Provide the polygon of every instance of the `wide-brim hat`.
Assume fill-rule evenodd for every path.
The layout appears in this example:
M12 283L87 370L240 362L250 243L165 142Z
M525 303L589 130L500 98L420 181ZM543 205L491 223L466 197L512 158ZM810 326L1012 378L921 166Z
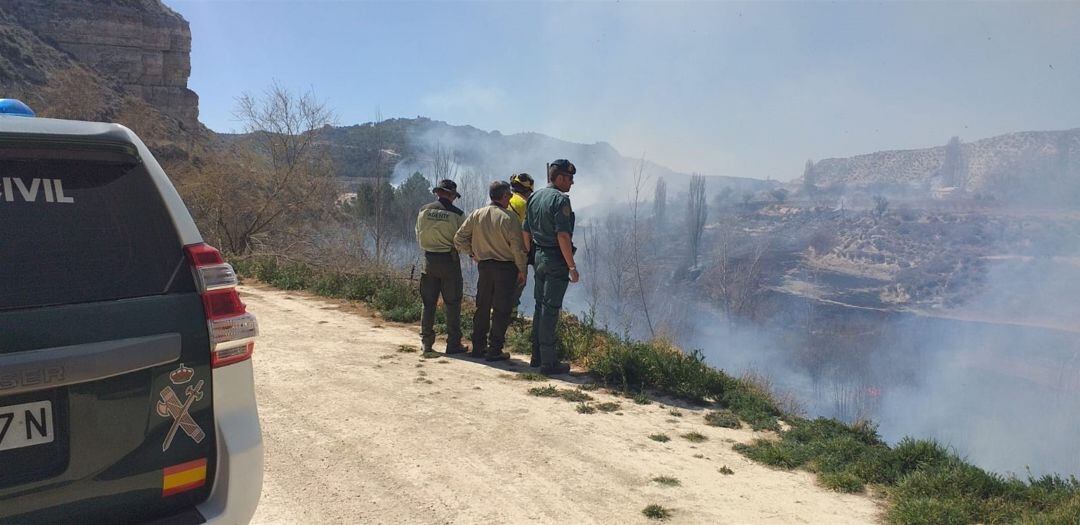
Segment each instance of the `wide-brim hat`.
M448 192L454 194L457 198L461 198L461 194L457 192L457 184L453 181L449 179L444 179L439 182L437 186L432 189L432 193L436 193L440 190Z

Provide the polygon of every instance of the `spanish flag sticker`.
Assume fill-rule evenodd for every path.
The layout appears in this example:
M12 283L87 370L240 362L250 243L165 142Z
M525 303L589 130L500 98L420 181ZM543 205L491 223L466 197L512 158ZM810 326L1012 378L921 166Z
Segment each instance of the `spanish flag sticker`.
M166 497L203 486L206 481L206 458L196 460L165 468L163 471L163 483L162 496Z

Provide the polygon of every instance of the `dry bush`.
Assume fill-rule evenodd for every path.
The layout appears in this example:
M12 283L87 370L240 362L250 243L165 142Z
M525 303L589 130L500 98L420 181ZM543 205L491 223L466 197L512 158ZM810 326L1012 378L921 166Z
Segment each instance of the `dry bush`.
M234 114L245 126L248 135L244 141L234 144L228 150L208 153L190 176L184 178L184 187L191 199L190 204L206 231L210 231L221 247L231 254L247 255L258 246L278 243L277 254L283 254L294 251L298 243L310 242L309 232L335 211L338 192L329 158L323 151L319 138L320 130L334 121L333 113L311 93L296 94L274 83L260 97L247 94L240 97Z
M101 121L108 110L109 93L96 76L82 68L74 67L53 74L42 92L43 105L39 116L53 118L88 121Z
M119 111L115 115L112 120L117 123L126 126L134 132L147 144L154 144L159 143L167 139L165 117L157 110L141 99L131 96L126 96L121 102Z

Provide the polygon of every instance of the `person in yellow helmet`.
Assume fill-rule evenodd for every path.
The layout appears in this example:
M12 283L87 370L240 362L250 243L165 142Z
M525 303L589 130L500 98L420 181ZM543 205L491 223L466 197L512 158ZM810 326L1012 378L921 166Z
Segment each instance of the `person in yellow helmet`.
M513 194L510 203L510 207L518 217L519 221L523 224L525 220L527 201L533 192L534 182L533 178L527 173L521 173L510 176L511 189Z
M509 207L514 213L522 225L524 224L528 199L533 194L534 180L528 173L519 173L510 176L510 183L512 194ZM513 317L517 317L517 306L520 305L520 299L526 284L526 280L518 281L513 299L514 311ZM535 255L531 250L528 255L528 264L533 264Z

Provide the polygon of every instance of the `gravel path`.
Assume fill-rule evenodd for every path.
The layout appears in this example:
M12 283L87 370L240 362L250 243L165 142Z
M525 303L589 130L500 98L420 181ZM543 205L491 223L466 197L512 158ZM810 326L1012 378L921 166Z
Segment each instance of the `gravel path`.
M820 523L825 524L872 523L879 520L880 503L868 497L838 494L818 487L809 473L777 471L751 462L732 450L731 443L753 440L755 432L707 427L699 409L679 407L681 418L670 415L671 405L642 405L598 391L589 393L599 402L612 401L622 404L617 413L578 414L575 403L527 395L528 388L548 384L571 389L575 384L559 381L537 383L512 379L512 373L531 370L518 358L500 367L458 358L421 359L416 353L398 352L399 345L419 345L417 328L383 321L347 303L246 284L240 292L262 328L253 359L266 453L264 492L253 523L573 523L649 523L640 511L653 502L674 510L669 523ZM709 438L695 445L679 436L694 430ZM664 486L650 480L661 475L678 478L680 486ZM647 436L665 432L672 441L659 444ZM720 474L722 465L734 470L734 475Z

